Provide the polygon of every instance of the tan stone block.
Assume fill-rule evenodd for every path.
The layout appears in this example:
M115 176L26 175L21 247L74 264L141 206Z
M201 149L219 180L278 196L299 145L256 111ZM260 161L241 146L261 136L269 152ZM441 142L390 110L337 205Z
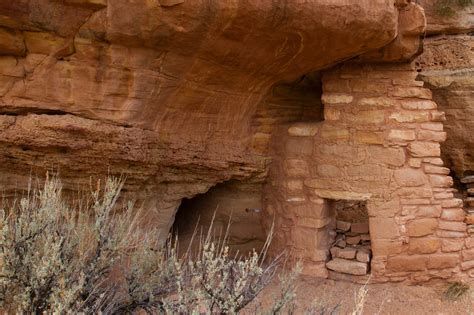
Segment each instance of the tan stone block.
M465 232L461 232L444 230L438 230L436 234L438 237L445 238L460 238L465 237L466 233Z
M425 130L419 130L417 133L417 139L421 141L427 141L442 142L446 141L447 136L446 132L440 132Z
M429 175L430 181L433 187L451 187L453 184L453 180L450 176L436 175Z
M463 261L470 261L474 260L474 249L465 249L467 250L462 250L462 257Z
M362 234L361 237L361 241L370 241L371 239L370 234Z
M325 139L336 140L345 140L349 139L350 135L349 130L328 125L323 125L323 127L321 133L321 137Z
M369 156L372 161L384 164L391 166L401 166L405 164L406 157L405 152L403 148L387 148L379 146L368 146L367 149Z
M391 129L393 130L390 130L388 135L388 139L395 142L402 141L402 142L415 140L415 131L411 130L395 129Z
M326 263L326 267L331 270L338 272L355 275L363 275L367 274L368 270L368 266L367 263L364 263L352 260L347 260L339 258L336 258Z
M400 201L402 205L429 205L431 204L431 200L430 199L422 198L417 198L405 199L405 198Z
M323 189L315 189L314 192L316 195L322 198L331 199L352 200L368 200L372 194L368 193L361 193L346 191L327 190ZM306 185L306 180L305 183Z
M411 254L427 254L437 252L440 247L440 241L439 239L427 238L410 238L409 243L408 253Z
M465 220L466 224L470 225L474 225L474 214L469 214L465 216ZM464 212L463 209L462 211Z
M352 80L350 81L352 88L353 92L379 92L381 87L381 84L377 82L372 82L365 80Z
M426 123L420 124L420 128L425 130L438 131L443 131L444 128L443 123L437 122L429 122L431 123Z
M342 172L340 168L336 166L328 164L317 165L317 172L319 176L324 177L328 177L339 178L343 176Z
M323 103L326 104L347 104L352 102L353 100L353 96L349 94L345 94L327 93L323 93L322 97L321 98Z
M294 124L288 129L288 133L290 136L305 137L311 137L316 135L319 129L320 125L319 123L297 123L299 124Z
M474 177L472 174L471 176L467 176L462 178L461 181L461 183L467 184L474 183ZM469 185L468 186L469 188Z
M403 109L412 110L425 110L436 109L438 105L434 102L430 100L405 100L401 102L401 104Z
M444 164L444 163L441 158L423 158L423 162L439 166L443 166Z
M462 239L457 240L455 239L443 239L441 242L441 250L444 252L457 252L461 250L463 248L464 244L464 240Z
M380 257L385 257L389 255L393 255L400 254L402 251L402 242L397 240L389 240L377 239L373 239L371 243L371 247L374 258L375 256Z
M66 0L63 2L70 4L74 4L89 8L96 9L98 9L103 8L107 6L107 0ZM184 0L162 0L165 1L177 1L184 2Z
M461 232L465 232L466 230L466 223L462 222L450 221L445 221L441 220L439 223L439 229L443 230Z
M426 122L430 121L430 113L426 112L422 112L402 111L398 111L393 113L389 116L390 119L399 123L411 123L422 122Z
M451 198L453 199L442 200L441 203L442 207L445 208L462 208L463 206L463 202L461 199L455 198Z
M439 157L440 155L440 147L439 143L425 142L421 142L417 141L415 142L411 142L408 146L408 150L411 156L416 157Z
M426 256L415 255L413 256L397 256L388 258L387 265L386 269L390 271L421 271L426 269Z
M351 227L351 223L349 222L341 221L337 220L336 223L336 229L341 231L345 232L349 231Z
M446 121L446 117L444 112L438 111L431 111L430 116L432 121L439 122Z
M471 236L466 238L465 240L465 244L467 248L474 248L474 235Z
M404 216L411 216L416 214L418 210L418 206L403 206L402 209L401 214Z
M22 34L20 31L11 29L3 28L0 27L0 54L13 55L17 56L21 56L25 55L26 51Z
M367 222L355 222L357 223L352 223L351 228L351 232L355 233L364 234L369 233L369 223Z
M418 98L431 100L432 96L432 94L430 90L429 89L413 87L395 87L390 90L390 95L397 97Z
M335 108L330 107L324 109L324 119L327 121L335 121L340 120L341 116L341 112L340 110Z
M411 168L407 168L403 169L399 169L394 172L394 176L395 180L400 186L409 187L413 187L420 186L424 185L427 181L426 176L423 171Z
M434 218L439 218L442 212L442 207L439 205L433 205L425 206L427 205L423 205L418 207L417 211L415 212L417 217Z
M450 171L450 169L445 167L435 166L429 164L425 164L424 167L425 172L428 174L434 174L449 175Z
M474 268L474 261L469 261L467 262L463 262L460 264L461 268L461 270L465 271L470 269Z
M303 190L303 181L301 180L288 180L287 183L287 189L291 192L299 192Z
M355 259L357 251L355 248L347 247L343 249L341 249L339 250L336 257L346 259Z
M438 223L437 219L431 218L424 218L422 219L418 219L411 221L408 225L408 235L413 237L424 236L432 234L436 229L438 225Z
M358 103L358 106L377 107L391 107L395 106L396 102L394 99L387 97L382 96L382 97L361 98ZM380 89L380 86L377 87Z
M395 198L387 201L383 200L377 200L373 199L367 203L367 208L369 216L370 217L387 218L392 218L399 213L401 208L400 203L398 199ZM372 222L369 217L369 229Z
M309 168L306 162L307 161L295 159L288 159L290 160L285 160L284 165L285 163L285 169L286 173L288 176L301 177L309 176Z
M291 138L287 140L286 147L286 152L288 155L301 156L310 156L312 153L314 144L311 138Z
M465 213L463 209L461 208L459 209L444 209L442 212L441 219L448 221L463 221L465 218Z
M292 215L299 217L307 217L321 219L330 217L329 216L329 208L326 206L321 204L309 203L305 203L307 204L299 205L291 205L291 206L290 210Z
M433 195L432 191L430 188L420 187L404 187L406 188L401 188L397 190L397 194L401 197L408 198L431 198Z
M345 240L348 245L356 245L360 243L361 239L361 237L359 236L350 236L346 237L346 240Z
M390 239L394 238L399 237L400 234L398 225L393 218L375 218L371 217L369 220L370 236L371 234L372 239Z
M383 133L381 132L361 131L356 131L355 138L356 141L360 143L369 144L384 144L384 140Z
M356 256L356 260L358 261L367 263L370 262L370 253L366 251L364 251L358 250Z
M459 264L459 255L457 254L433 254L428 257L427 261L427 265L428 269L441 269L450 268L454 267Z
M435 193L434 196L435 199L449 199L454 197L454 194L450 192L442 192L438 193Z
M385 121L385 115L384 111L380 110L361 110L363 111L359 111L356 113L347 115L346 118L347 121L352 123L369 124L379 124Z
M411 158L408 160L408 164L410 167L419 168L420 168L422 164L422 159L420 158Z

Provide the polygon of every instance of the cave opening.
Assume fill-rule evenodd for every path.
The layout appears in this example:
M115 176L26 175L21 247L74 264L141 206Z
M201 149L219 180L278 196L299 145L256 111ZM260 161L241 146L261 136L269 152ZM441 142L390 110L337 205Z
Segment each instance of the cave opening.
M262 189L262 183L249 183L238 181L229 181L215 185L205 193L189 198L183 199L177 211L172 229L173 234L178 236L181 248L187 248L195 231L198 233L192 246L193 247L198 243L200 235L206 235L211 228L211 234L216 241L222 240L229 226L227 242L232 252L237 251L245 254L253 249L260 250L265 242L265 235L261 223L261 211L262 203L261 199Z

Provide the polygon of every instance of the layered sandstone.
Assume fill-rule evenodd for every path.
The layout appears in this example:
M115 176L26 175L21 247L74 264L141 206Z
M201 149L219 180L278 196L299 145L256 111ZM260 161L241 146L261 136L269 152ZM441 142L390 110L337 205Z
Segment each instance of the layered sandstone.
M320 0L277 4L272 1L249 2L239 1L158 1L92 0L70 1L34 0L8 0L0 2L0 106L1 186L6 192L25 187L30 174L44 174L47 169L58 169L68 189L73 189L93 177L124 174L127 178L126 190L141 200L157 222L167 229L181 199L205 192L217 183L233 179L261 182L266 171L268 157L265 153L269 133L277 117L301 117L303 110L279 108L271 111L264 98L278 98L278 88L274 93L269 90L277 82L296 79L305 73L330 66L348 58L383 47L396 37L398 30L398 10L391 1Z

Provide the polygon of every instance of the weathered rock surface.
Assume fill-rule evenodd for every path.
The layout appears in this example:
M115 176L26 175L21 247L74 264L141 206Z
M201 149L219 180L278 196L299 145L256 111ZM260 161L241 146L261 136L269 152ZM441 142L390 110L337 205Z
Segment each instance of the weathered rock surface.
M447 166L454 170L458 178L462 178L466 171L474 171L474 113L474 38L468 34L446 35L430 37L424 40L424 53L416 60L420 73L420 79L425 82L425 86L430 88L433 93L433 97L440 109L446 113L446 119L444 126L447 133L447 140L442 144L441 151L443 159Z
M392 1L321 0L278 3L271 1L177 1L73 0L63 1L41 0L8 0L0 2L0 186L6 193L25 186L30 173L42 175L48 169L59 170L67 188L73 189L93 177L124 174L128 177L125 190L141 200L153 219L147 220L168 228L181 199L204 192L217 183L232 179L261 182L267 170L266 148L273 126L279 122L299 120L309 112L307 100L316 99L308 76L299 84L282 85L269 91L278 82L294 80L309 72L328 67L348 58L379 49L392 42L401 28L398 10ZM402 56L413 55L409 50L400 50ZM420 9L410 11L417 17Z
M441 34L453 34L468 33L474 31L474 6L466 1L451 1L441 0L437 1L431 0L418 0L417 3L423 7L426 13L427 19L427 27L426 31L428 35ZM461 2L466 5L460 5Z

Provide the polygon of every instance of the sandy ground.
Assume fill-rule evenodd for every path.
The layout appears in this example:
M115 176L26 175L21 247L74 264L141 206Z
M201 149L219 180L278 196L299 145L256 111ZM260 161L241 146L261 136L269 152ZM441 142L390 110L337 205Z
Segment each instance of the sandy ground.
M448 285L413 286L397 283L388 283L384 284L372 284L367 286L368 292L363 310L363 314L461 314L474 314L474 292L472 288L456 300L448 300L442 296ZM337 281L314 278L300 278L297 282L297 308L295 314L321 314L315 312L305 313L305 310L313 305L320 304L331 310L337 305L339 306L334 314L351 314L354 308L355 300L355 295L362 285L341 281ZM271 304L279 290L277 284L272 284L262 292L258 299L264 309ZM255 309L253 304L248 309L250 314ZM324 315L332 313L327 311Z

